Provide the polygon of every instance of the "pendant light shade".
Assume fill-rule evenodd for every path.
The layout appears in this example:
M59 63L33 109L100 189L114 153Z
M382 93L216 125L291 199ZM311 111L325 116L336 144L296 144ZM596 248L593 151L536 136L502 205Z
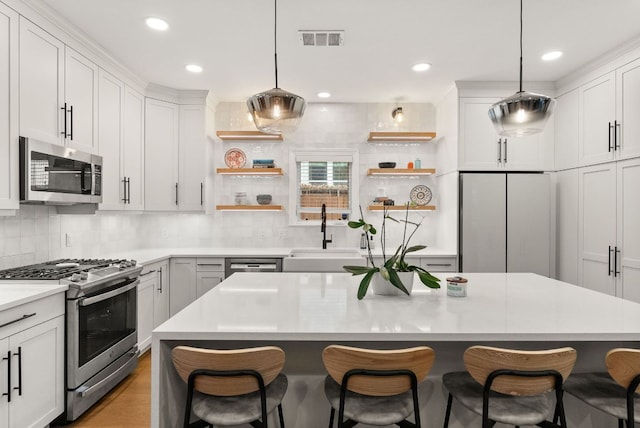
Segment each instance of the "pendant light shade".
M522 67L522 0L520 0L520 79L519 91L513 95L502 100L492 105L488 112L490 118L493 123L495 128L499 135L507 137L515 137L535 134L543 131L545 124L552 113L555 105L555 100L547 96L533 93L522 90Z
M306 104L304 99L297 95L278 88L277 45L277 0L274 0L274 53L275 75L275 88L251 96L247 101L249 112L253 118L253 121L258 130L271 134L280 134L284 132L290 132L296 129L304 113Z

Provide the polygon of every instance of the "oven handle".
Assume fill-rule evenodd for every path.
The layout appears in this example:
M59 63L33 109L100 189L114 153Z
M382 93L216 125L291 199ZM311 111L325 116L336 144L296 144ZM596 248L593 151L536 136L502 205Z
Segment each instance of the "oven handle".
M92 297L79 299L78 304L80 306L87 306L109 299L113 297L127 292L136 287L140 282L140 281L137 277L134 281L123 287Z
M118 373L127 368L126 364L119 368L109 376L88 388L80 392L80 397L84 397L91 394L95 390L100 388L103 384L110 382L113 378L118 375ZM137 358L140 354L140 350L136 347L128 354L131 356Z

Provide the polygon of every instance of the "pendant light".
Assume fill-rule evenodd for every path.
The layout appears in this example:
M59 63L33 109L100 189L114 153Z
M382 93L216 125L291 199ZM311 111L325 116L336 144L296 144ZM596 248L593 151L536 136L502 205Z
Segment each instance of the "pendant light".
M247 106L257 129L263 132L271 134L280 134L284 132L290 132L296 129L304 113L305 107L305 100L299 96L281 89L278 86L277 49L277 0L274 0L274 45L275 79L275 88L254 95L247 100Z
M541 132L544 128L546 122L551 115L555 104L555 100L547 96L524 91L522 89L523 72L522 45L522 0L520 0L520 80L519 91L513 95L502 100L492 105L488 112L489 116L493 123L499 135L507 137L515 137L535 134Z

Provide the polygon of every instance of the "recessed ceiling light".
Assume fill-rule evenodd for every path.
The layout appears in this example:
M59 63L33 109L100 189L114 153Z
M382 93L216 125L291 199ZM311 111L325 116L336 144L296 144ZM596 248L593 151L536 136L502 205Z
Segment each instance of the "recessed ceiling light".
M327 98L331 97L331 94L328 92L321 92L317 93L317 95L319 98Z
M201 66L194 64L189 64L185 66L185 68L186 70L193 73L199 73L203 71L203 69Z
M421 72L430 69L431 65L432 64L424 63L419 63L412 66L412 70L416 72Z
M551 52L545 53L541 58L546 61L551 61L560 58L563 54L563 52L559 51L553 51Z
M169 27L168 23L164 20L160 18L152 17L148 17L145 22L148 27L158 31L164 31L168 29Z

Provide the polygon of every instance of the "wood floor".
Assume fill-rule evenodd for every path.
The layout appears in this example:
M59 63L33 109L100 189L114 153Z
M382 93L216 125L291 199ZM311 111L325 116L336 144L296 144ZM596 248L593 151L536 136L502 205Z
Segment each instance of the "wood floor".
M137 368L122 382L74 422L64 426L72 428L146 428L150 428L151 398L151 352L147 351L139 360Z

